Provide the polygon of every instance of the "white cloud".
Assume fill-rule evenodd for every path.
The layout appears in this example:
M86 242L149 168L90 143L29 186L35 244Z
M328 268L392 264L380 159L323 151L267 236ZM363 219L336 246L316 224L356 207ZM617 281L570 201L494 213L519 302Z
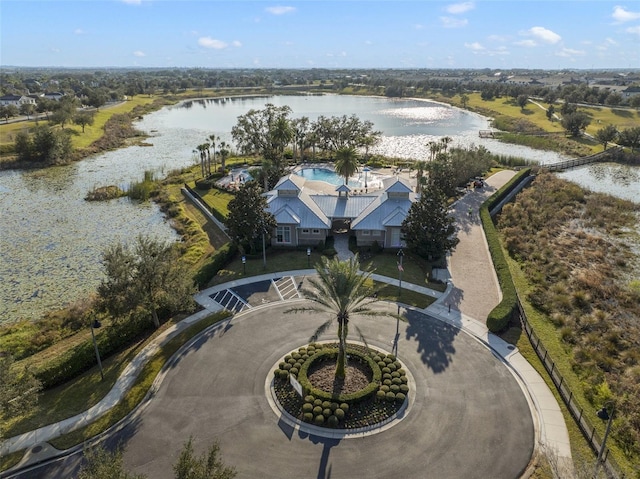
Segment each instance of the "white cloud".
M636 26L634 27L630 27L626 29L626 32L629 33L633 34L638 35L640 36L640 26Z
M232 46L237 47L242 47L242 43L240 41L236 40L235 39L232 43Z
M612 18L618 23L623 23L635 20L640 19L640 12L634 12L627 10L621 6L615 6L612 14Z
M227 48L228 44L220 40L214 39L210 37L202 37L198 39L198 44L206 48L214 49L218 49L218 50Z
M556 53L556 56L564 57L566 58L570 58L576 56L584 56L585 52L584 51L567 48L562 48L561 50Z
M475 42L471 43L465 43L464 45L465 47L474 51L480 51L485 50L485 46L484 48L479 42Z
M452 17L440 17L440 20L443 27L448 28L460 28L465 26L469 23L467 19L460 19Z
M78 28L74 30L74 34L78 35L82 35L86 34L86 31L80 28Z
M541 40L547 43L554 44L558 43L561 39L561 36L554 32L543 27L535 26L537 27L532 27L529 31L529 33Z
M425 26L421 24L415 24L414 27L414 29L419 30L421 30L425 28Z
M139 50L133 52L133 55L137 57L144 57L146 56L145 53Z
M605 40L605 44L613 46L613 45L617 45L617 42L614 40L610 38L606 38Z
M295 7L287 6L275 6L273 7L268 7L264 10L274 15L281 15L291 13L297 10L296 9Z
M516 45L520 46L529 47L533 47L537 46L537 44L534 40L530 39L526 39L528 40L523 40L515 42Z
M122 3L133 5L140 5L142 2L142 0L122 0Z
M465 2L463 3L451 4L446 7L446 11L451 14L461 14L471 10L475 8L474 2Z

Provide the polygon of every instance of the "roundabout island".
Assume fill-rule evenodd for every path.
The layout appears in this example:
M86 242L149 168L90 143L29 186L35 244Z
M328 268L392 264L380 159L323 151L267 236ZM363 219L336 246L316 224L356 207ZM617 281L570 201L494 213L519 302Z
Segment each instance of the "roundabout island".
M323 319L316 313L285 314L291 305L279 303L246 311L206 331L187 347L172 364L153 399L116 437L126 449L124 460L129 470L160 479L172 477L172 466L183 443L192 435L202 445L218 440L225 463L236 466L239 478L335 478L358 477L518 478L527 467L534 449L534 428L529 406L521 387L505 364L480 341L456 328L415 310L401 310L404 321L382 316L397 307L387 303L376 303L382 315L357 319L357 324L370 347L383 351L392 350L411 376L414 385L407 398L411 405L397 417L381 426L364 427L349 435L336 428L321 428L329 434L320 433L315 425L293 420L278 407L273 407L273 396L267 386L274 378L274 370L285 356L305 345ZM335 335L328 333L316 339L320 342L335 341Z

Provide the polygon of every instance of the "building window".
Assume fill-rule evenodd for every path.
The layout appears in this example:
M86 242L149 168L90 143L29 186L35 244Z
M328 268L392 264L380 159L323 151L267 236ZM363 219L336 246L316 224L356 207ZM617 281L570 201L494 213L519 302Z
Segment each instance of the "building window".
M371 233L371 231L369 230L362 230L361 233L362 236L369 236Z
M280 243L287 244L291 243L290 231L290 227L288 226L278 226L276 230L276 243Z
M302 229L302 233L305 234L309 234L309 229Z
M313 234L320 234L320 230L318 229L313 229Z

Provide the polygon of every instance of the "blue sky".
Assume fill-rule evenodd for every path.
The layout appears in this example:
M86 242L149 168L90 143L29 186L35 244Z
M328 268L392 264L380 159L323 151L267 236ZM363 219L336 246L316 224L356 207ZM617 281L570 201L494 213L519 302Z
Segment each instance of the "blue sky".
M41 0L1 0L0 5L0 65L87 67L309 68L541 68L545 69L640 68L640 2L595 0L549 1L468 1L459 2L383 0L375 1L285 1L137 0Z

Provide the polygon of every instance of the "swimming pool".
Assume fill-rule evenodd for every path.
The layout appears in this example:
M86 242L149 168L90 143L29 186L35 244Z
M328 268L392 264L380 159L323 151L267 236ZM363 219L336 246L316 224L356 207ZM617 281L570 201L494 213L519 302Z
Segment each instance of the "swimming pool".
M338 175L336 172L326 168L303 168L295 173L303 177L308 180L315 181L321 181L335 185L342 185L344 182L344 178ZM354 177L349 178L348 186L359 188L364 188L364 173L360 172L357 172ZM369 187L374 187L373 183L377 181L371 173L368 174L367 182Z

